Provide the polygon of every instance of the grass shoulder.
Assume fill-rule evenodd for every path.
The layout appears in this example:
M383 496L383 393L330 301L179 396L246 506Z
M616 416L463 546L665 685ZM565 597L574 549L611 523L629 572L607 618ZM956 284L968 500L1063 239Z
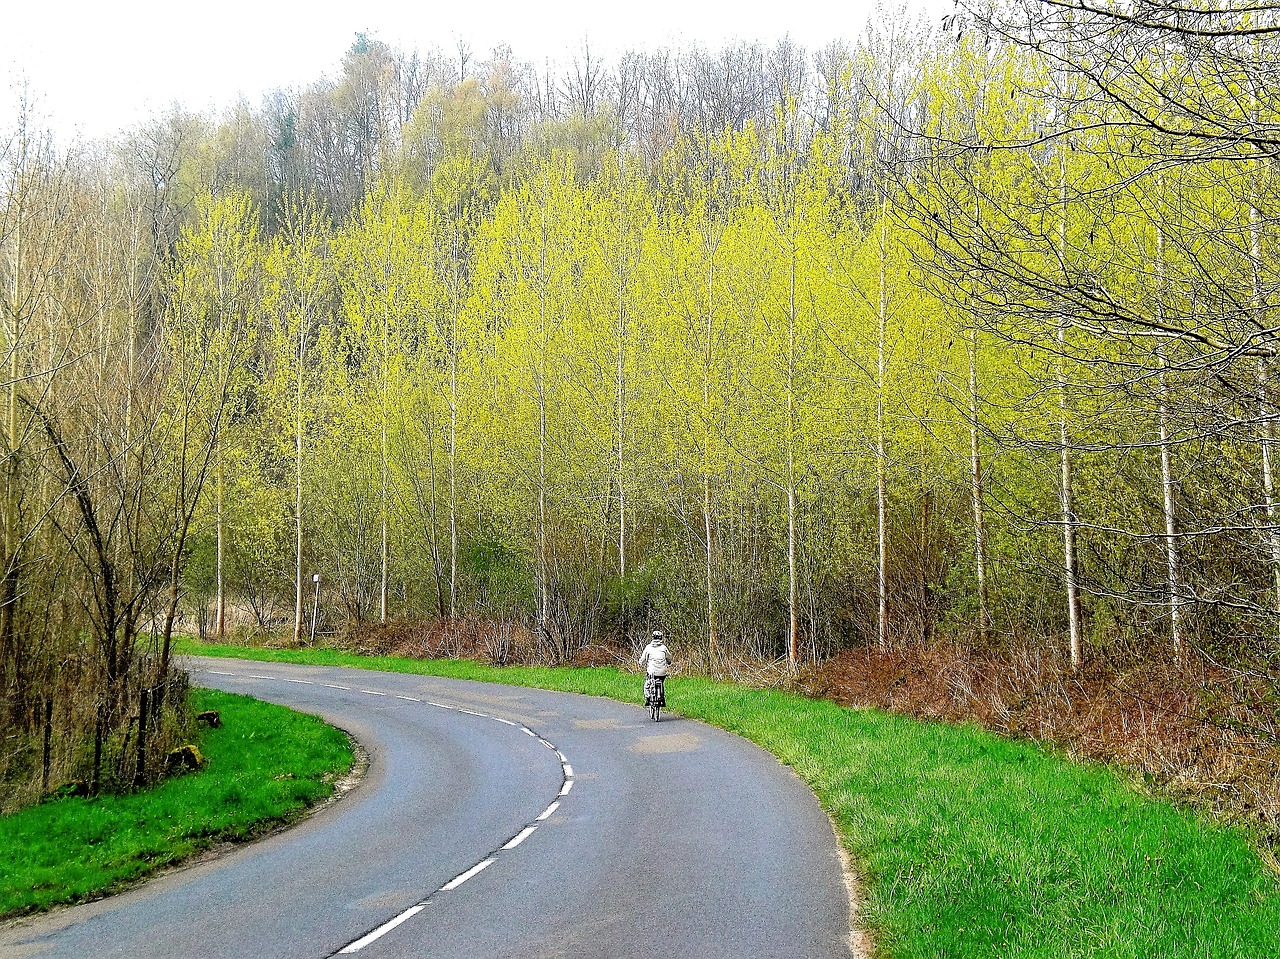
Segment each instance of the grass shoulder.
M192 690L193 706L220 711L222 727L205 730L198 744L206 763L200 770L168 779L151 789L131 794L55 800L0 818L0 843L5 865L0 874L0 919L43 910L55 905L85 901L120 889L221 842L247 840L297 818L304 810L332 794L336 783L351 767L355 756L347 735L317 718L247 697L210 690Z
M930 723L874 710L857 710L783 691L753 690L694 676L669 681L668 700L673 710L742 735L775 754L807 782L836 823L842 842L862 873L865 895L858 921L872 932L878 955L900 959L991 957L1216 957L1248 959L1280 955L1280 880L1265 867L1243 833L1146 796L1108 768L1079 764L1030 743L1007 740L972 726ZM326 650L287 651L186 644L184 652L273 661L356 667L547 688L637 702L638 677L612 668L491 667L468 661L365 657Z

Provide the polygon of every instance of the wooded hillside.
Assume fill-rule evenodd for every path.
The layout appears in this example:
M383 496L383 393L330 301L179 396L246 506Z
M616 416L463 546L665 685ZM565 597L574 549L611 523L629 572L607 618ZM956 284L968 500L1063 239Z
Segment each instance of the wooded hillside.
M555 660L601 637L628 637L661 623L693 658L816 660L850 647L961 641L986 649L1031 645L1072 663L1113 655L1212 660L1274 678L1280 638L1280 547L1275 470L1280 118L1280 7L1016 1L994 12L974 8L935 25L883 23L854 45L642 52L605 65L582 50L566 74L538 74L510 52L410 55L358 36L338 77L212 118L173 111L110 145L54 145L25 109L5 140L0 188L4 516L0 554L0 679L5 727L36 749L48 702L64 705L68 767L134 714L138 690L166 682L176 619L217 638L248 623L301 636L352 622L461 616L523 626Z

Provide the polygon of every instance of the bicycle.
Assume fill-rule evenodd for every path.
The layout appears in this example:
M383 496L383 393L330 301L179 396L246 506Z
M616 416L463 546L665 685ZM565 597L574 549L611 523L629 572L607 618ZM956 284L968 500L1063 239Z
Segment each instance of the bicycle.
M644 687L645 705L649 707L651 719L655 723L660 720L661 709L665 706L665 676L646 676Z

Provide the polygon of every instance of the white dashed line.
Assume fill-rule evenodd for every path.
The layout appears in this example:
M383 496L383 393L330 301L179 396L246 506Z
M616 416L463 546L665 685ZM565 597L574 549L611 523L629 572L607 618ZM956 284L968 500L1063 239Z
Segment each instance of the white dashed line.
M508 850L513 849L522 843L526 839L536 831L537 826L528 826L506 844L501 847L504 850Z
M466 871L441 887L440 892L449 891L455 889L476 875L495 862L494 858L487 858Z
M409 908L391 920L354 942L340 950L340 954L349 954L357 952L378 939L412 917L425 908L425 902Z
M459 705L436 702L407 695L390 693L366 688L356 688L360 693L376 696L392 696L403 701L418 703L492 720L514 728L518 728L554 752L561 762L563 775L562 787L556 799L530 824L487 857L443 885L435 894L408 908L370 932L347 945L332 955L344 955L357 953L421 912L431 903L434 895L454 890L496 862L499 852L515 850L560 808L562 798L570 792L575 781L573 768L566 755L551 742L521 723L465 708ZM242 674L206 669L207 674L270 681L274 680L303 685L322 685L327 688L348 691L354 688L346 685L255 674Z

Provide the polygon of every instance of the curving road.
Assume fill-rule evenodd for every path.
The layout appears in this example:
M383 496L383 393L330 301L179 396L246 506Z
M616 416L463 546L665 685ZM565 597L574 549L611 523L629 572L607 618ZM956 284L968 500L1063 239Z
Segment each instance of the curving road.
M370 753L370 769L360 787L303 824L209 862L179 870L114 898L61 911L0 931L0 957L170 957L186 959L457 957L735 957L849 957L849 905L831 825L806 787L770 755L735 736L673 715L654 726L640 707L587 697L420 676L215 659L189 661L194 681L316 713L353 734ZM668 691L678 708L678 684Z

